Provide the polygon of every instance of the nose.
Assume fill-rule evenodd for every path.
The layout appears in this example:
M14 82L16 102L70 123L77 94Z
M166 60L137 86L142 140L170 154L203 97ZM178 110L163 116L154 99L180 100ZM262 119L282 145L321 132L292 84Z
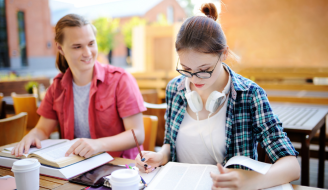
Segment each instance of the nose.
M85 47L83 50L82 56L85 57L89 57L93 54L92 53L89 47Z
M193 75L190 81L195 84L196 82L196 84L200 82L198 81L202 80L195 75Z

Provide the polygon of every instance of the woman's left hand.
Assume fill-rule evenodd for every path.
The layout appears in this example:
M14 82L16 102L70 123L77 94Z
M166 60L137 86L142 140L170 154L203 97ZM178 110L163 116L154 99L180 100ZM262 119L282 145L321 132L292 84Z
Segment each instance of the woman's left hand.
M212 177L213 183L212 190L242 190L240 189L247 190L256 190L256 185L252 179L252 177L254 173L254 171L248 171L240 169L231 169L223 168L221 164L218 164L217 166L220 172L220 174L216 174L210 173L211 179Z
M92 155L97 153L101 151L101 144L100 139L93 139L81 138L71 146L69 150L66 152L65 156L67 156L71 154L72 153L83 157L88 158Z

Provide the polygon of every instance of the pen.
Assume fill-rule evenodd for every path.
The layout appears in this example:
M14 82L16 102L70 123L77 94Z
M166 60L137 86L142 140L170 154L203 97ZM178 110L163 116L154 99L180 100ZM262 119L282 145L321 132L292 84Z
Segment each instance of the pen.
M145 161L145 158L143 158L140 148L140 146L139 145L136 137L133 129L131 129L136 143L138 149L141 159L141 161ZM147 168L148 167L144 166L144 169L147 170Z

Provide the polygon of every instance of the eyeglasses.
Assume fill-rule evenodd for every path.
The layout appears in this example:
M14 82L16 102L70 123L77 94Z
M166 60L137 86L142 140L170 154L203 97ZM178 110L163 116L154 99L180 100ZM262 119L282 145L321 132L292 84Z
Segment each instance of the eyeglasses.
M216 66L220 59L220 55L219 58L215 65L215 66L212 71L201 71L193 73L191 72L180 69L178 69L179 58L176 66L176 71L180 73L182 75L189 78L192 78L193 74L194 75L199 78L203 79L207 79L211 77L212 74L216 67Z

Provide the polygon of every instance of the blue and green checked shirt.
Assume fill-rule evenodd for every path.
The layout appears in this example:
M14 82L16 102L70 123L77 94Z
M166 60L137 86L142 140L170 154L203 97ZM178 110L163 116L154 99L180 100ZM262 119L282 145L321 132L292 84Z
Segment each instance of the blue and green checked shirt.
M225 158L222 164L224 165L231 157L239 155L246 156L251 158L257 161L258 156L257 151L257 144L260 143L268 155L272 163L276 162L279 158L290 155L298 156L298 152L294 148L286 134L283 130L282 123L273 112L264 90L251 80L245 78L234 72L226 65L225 66L229 69L231 78L231 88L228 100L227 106L225 130L226 132L226 145ZM186 111L187 101L185 97L185 76L179 76L170 81L166 89L166 101L168 106L165 115L166 122L165 125L165 131L164 144L170 144L171 150L171 161L177 161L176 150L176 140L178 132Z

